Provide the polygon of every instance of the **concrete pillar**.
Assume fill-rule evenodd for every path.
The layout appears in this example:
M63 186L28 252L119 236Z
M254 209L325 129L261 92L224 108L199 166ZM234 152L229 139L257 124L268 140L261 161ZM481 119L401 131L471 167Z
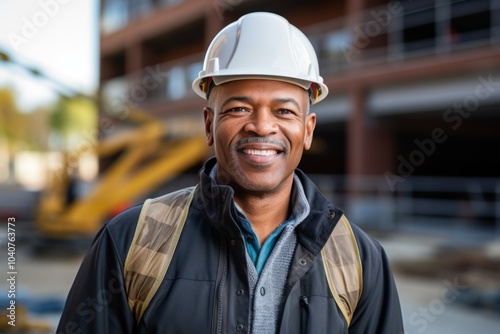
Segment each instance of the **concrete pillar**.
M142 46L137 43L131 43L126 46L125 55L125 73L132 73L136 72L140 70L144 67L143 64L143 53Z
M356 195L360 193L363 185L361 177L365 175L372 175L383 176L386 171L391 171L396 162L395 153L395 143L394 132L390 127L379 123L375 120L370 119L366 106L367 92L364 87L354 87L350 93L351 104L352 108L347 126L347 172L349 181L351 185L352 195Z
M349 0L345 2L347 3L347 5L346 10L347 8L347 15L351 15L357 13L361 11L365 8L365 0Z
M360 175L364 174L365 156L364 157L365 149L365 142L366 144L365 135L366 128L365 121L365 92L363 88L359 87L356 87L351 90L350 95L351 109L347 126L347 173L351 176Z

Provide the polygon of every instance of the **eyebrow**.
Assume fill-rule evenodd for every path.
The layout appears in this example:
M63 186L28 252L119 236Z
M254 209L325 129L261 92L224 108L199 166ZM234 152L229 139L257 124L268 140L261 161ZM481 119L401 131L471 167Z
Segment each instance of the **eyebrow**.
M283 104L290 103L294 104L297 108L298 110L302 110L301 109L298 102L294 99L292 98L278 98L271 101L275 104Z
M253 99L247 96L234 96L229 98L222 103L221 108L222 110L229 103L235 101L247 103L252 103ZM291 103L293 104L298 108L296 109L301 110L299 104L295 99L291 98L277 98L272 100L273 105L274 104L282 104Z
M250 97L244 96L234 96L225 100L221 105L221 109L224 109L227 104L234 101L249 103L251 104L253 101Z

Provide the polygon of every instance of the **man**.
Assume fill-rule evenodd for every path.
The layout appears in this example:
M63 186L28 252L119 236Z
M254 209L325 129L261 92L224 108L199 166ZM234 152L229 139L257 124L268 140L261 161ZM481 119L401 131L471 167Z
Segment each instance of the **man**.
M127 211L104 226L95 239L84 261L71 290L58 329L58 333L312 333L360 333L398 334L403 332L399 300L387 259L381 246L345 219L342 212L331 205L297 166L304 150L310 149L317 116L310 112L311 105L325 98L328 90L319 74L317 59L311 44L303 34L281 17L270 13L251 13L225 28L215 37L206 54L203 70L192 85L196 93L208 101L204 111L206 142L214 148L216 158L208 160L200 173L198 186L150 200Z

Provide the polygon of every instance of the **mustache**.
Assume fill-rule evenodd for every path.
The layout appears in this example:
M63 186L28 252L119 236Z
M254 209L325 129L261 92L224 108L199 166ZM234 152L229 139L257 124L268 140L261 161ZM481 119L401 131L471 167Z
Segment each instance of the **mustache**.
M235 145L236 149L238 149L241 145L248 144L256 143L267 144L278 146L279 146L285 151L287 150L287 146L286 143L280 140L267 138L268 137L246 137L248 138L243 138L237 141Z

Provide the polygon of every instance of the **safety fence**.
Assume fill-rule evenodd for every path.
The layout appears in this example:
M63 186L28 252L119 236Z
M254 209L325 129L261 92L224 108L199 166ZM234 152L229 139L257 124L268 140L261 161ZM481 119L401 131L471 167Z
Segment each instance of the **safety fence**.
M466 233L500 237L500 179L493 178L411 176L403 181L393 190L384 176L364 176L356 178L356 193L353 194L352 180L344 176L320 175L311 175L312 179L320 186L320 190L337 206L345 210L352 220L360 225L375 229L390 230L431 231L448 234L453 233L461 234Z

